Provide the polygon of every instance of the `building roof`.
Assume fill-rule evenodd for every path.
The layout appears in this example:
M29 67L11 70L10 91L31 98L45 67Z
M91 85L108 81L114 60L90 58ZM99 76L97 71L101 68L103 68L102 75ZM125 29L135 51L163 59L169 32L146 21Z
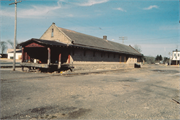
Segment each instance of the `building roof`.
M49 40L45 40L33 38L29 40L21 43L18 45L25 46L29 44L29 43L34 42L38 43L42 45L49 46L67 46L67 44L62 43L58 41Z
M133 48L133 47L118 43L111 41L96 37L89 35L88 35L74 31L62 28L55 26L70 40L71 44L66 44L61 42L57 40L47 40L37 39L33 38L25 42L19 44L22 46L24 46L28 44L33 41L40 44L48 46L74 46L84 48L98 50L112 52L127 54L132 55L142 56L142 54Z
M177 49L172 52L180 52L180 50Z
M7 53L14 53L14 49L7 49ZM21 53L23 51L20 49L16 49L16 53Z
M58 27L61 31L65 33L72 41L73 44L75 45L79 45L88 47L93 48L106 50L114 52L126 53L128 54L143 55L130 46L125 45L111 41L96 37L88 35L81 33L66 29Z

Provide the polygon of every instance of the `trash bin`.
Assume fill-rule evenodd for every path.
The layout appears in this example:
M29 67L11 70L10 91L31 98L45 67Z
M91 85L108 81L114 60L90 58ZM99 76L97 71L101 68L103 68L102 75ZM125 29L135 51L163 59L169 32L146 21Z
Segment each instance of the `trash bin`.
M134 64L134 68L141 68L141 65L136 63Z

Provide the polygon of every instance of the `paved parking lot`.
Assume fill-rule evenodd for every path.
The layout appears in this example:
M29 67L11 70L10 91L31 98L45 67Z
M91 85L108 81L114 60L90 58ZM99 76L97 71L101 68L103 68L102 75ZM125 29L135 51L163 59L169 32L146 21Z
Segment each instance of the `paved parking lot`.
M180 86L179 82L180 74L179 67L173 66L147 65L140 69L128 69L110 72L96 74L67 76L61 76L58 74L26 72L21 72L19 67L15 72L8 68L4 68L0 70L1 78L1 119L65 119L180 119L179 112L180 112L179 95Z

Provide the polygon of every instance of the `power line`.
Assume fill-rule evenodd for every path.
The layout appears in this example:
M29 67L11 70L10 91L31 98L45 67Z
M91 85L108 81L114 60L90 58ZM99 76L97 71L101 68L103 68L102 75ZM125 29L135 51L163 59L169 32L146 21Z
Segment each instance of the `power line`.
M122 36L124 37L119 37L119 40L122 40L122 44L124 44L124 40L127 40L127 37L126 37Z

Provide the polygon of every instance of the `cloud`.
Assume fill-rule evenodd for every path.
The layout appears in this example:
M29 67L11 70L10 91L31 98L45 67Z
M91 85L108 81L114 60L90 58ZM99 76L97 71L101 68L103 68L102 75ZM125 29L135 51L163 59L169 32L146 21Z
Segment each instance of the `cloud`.
M128 12L122 8L118 7L120 8L115 8L115 10L123 11L124 12Z
M146 8L143 9L145 10L150 10L154 8L158 8L158 6L156 5L152 5Z
M15 15L15 13L14 12L9 10L9 11L4 10L0 10L0 16L5 16L14 17Z
M77 3L77 5L82 6L91 6L96 4L100 4L108 2L110 0L88 0L87 2L79 3Z
M57 5L59 6L54 6L50 7L46 6L32 6L32 8L31 9L27 9L19 11L19 15L21 15L18 17L24 17L29 16L30 17L43 16L48 14L48 13L61 8L61 6Z
M57 6L37 6L33 5L29 8L18 8L17 13L18 11L17 16L20 18L40 18L38 17L53 15L52 11L53 12L55 10L57 10L61 8L61 5L59 4L59 0L57 3ZM0 16L13 17L15 16L14 9L3 9L5 10L0 10ZM52 14L49 14L50 13Z

